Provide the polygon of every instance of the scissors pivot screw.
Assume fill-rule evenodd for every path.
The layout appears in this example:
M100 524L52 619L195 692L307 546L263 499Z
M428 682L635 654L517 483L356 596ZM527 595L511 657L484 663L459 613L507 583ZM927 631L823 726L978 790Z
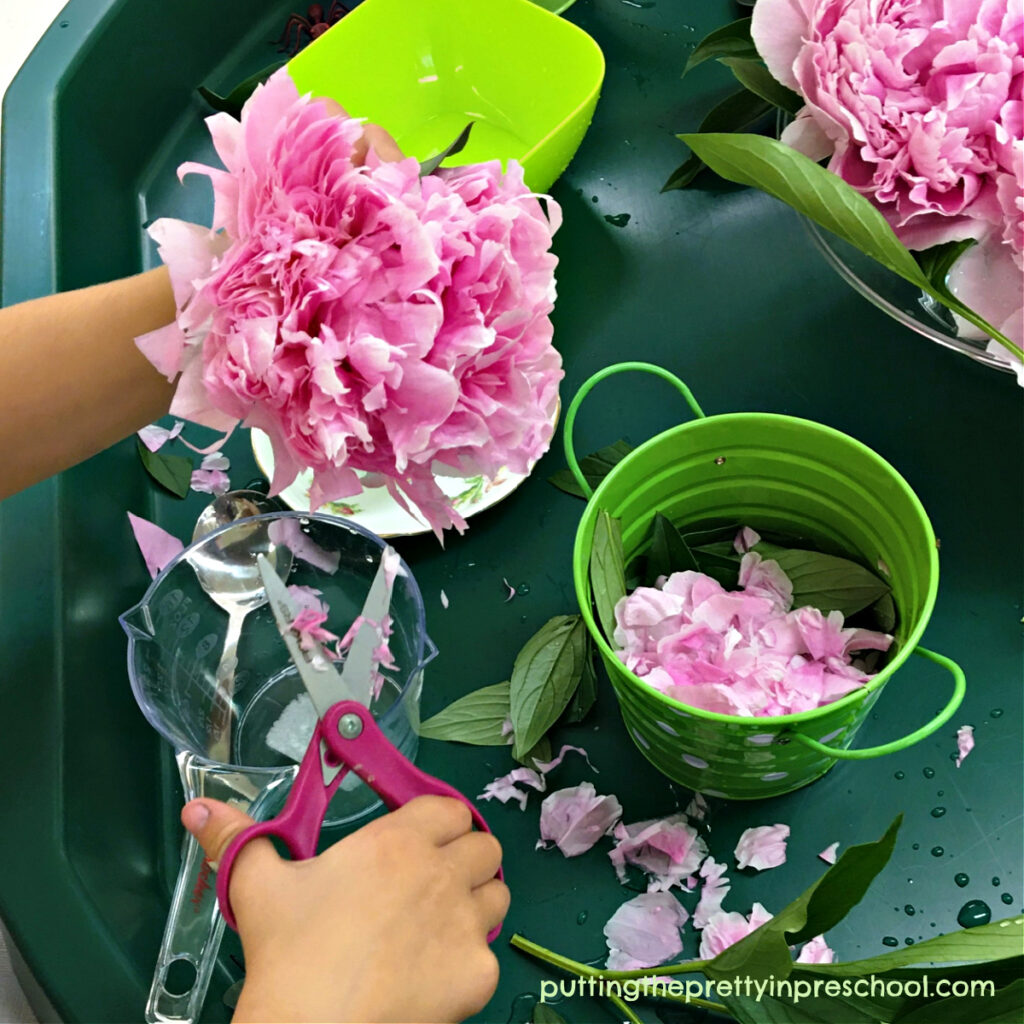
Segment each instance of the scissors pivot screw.
M347 739L353 739L358 737L361 733L363 729L363 725L362 721L358 715L349 712L341 717L338 724L338 730L341 736Z

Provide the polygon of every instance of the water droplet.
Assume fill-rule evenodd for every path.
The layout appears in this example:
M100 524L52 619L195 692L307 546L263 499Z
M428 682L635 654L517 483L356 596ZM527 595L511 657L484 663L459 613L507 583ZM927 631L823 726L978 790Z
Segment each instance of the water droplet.
M584 925L588 918L588 911L585 910L580 912L577 916L576 921L578 925Z
M599 200L598 196L595 195L591 197L592 204L593 203L597 204Z
M1002 708L995 708L990 711L990 718L998 718L1002 716L1004 712Z
M1001 885L1001 881L999 877L992 877L992 886L997 887Z
M614 215L605 215L604 220L613 226L620 228L627 226L630 220L631 216L629 213L622 213Z
M980 900L971 900L964 904L957 917L958 923L964 928L974 927L986 924L991 920L991 911L988 905Z
M726 457L723 456L719 456L714 459L715 464L720 466L726 464Z
M935 770L930 767L925 767L923 770L924 777L929 779L933 778L935 774Z
M521 583L516 587L516 591L517 595L524 596L530 593L530 585L527 583Z
M946 808L942 806L937 806L931 810L931 816L935 818L940 818L946 814Z
M915 843L911 845L913 850L917 850L921 847L919 843Z
M967 886L970 880L967 874L962 872L955 874L954 879L955 883L958 887L963 888Z
M893 947L898 946L898 939L893 936L886 936L882 938L882 943L887 946Z
M944 848L940 846L935 846L930 851L932 856L937 857L942 857L944 854Z
M901 771L896 771L894 774L894 778L898 780L903 780L905 777L905 772Z
M904 911L907 916L914 916L916 912L914 907L910 904L904 905Z
M944 796L944 792L943 790L939 790L938 792L937 790L937 796L941 798L942 797Z
M1008 905L1013 902L1013 898L1011 894L1007 892L1001 893L1001 899L1003 903Z
M906 945L910 945L914 944L914 939L910 937L906 937L904 941Z

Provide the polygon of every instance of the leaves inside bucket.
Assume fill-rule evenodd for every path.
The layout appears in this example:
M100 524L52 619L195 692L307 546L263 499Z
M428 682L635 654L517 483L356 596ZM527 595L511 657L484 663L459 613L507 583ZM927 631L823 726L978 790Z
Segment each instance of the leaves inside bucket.
M600 509L595 523L589 569L592 595L600 624L608 642L614 646L613 638L615 627L615 605L626 593L624 557L619 520L610 516L606 510Z

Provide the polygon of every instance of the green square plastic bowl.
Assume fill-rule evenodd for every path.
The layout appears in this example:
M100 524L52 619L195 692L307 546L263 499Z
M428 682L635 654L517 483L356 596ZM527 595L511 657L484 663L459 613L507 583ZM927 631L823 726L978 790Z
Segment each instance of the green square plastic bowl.
M536 192L546 192L572 159L591 120L604 74L604 56L595 41L578 27L527 0L366 0L287 64L299 91L334 98L351 116L364 117L388 130L406 153L425 161L450 145L471 119L474 125L468 145L451 163L517 159L524 166L527 185Z

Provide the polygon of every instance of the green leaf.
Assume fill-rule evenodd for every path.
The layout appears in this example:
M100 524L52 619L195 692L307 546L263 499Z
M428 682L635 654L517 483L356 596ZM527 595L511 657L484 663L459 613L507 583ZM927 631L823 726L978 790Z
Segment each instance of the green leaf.
M684 534L684 538L691 549L707 547L724 543L728 543L730 549L736 559L740 557L733 546L736 537L742 528L742 524L727 524L722 526L695 530L687 530Z
M142 443L141 439L137 439L138 453L144 467L151 477L170 492L181 498L186 497L190 489L193 466L192 461L189 457L169 455L151 451Z
M750 34L751 18L747 17L734 21L711 32L699 42L689 57L682 74L684 76L695 67L708 60L727 56L760 59Z
M776 107L794 116L805 104L803 98L777 81L759 57L726 56L718 58L720 62L730 68L739 83L752 93Z
M449 157L457 154L463 150L468 142L474 122L470 121L455 140L446 148L436 155L422 162L420 166L419 178L422 178L436 172L443 161Z
M705 116L698 130L703 133L744 131L752 126L776 107L747 89L742 89L720 102ZM696 155L692 155L673 173L662 188L662 192L687 187L706 165Z
M459 742L484 746L500 746L508 744L509 737L502 735L502 726L510 714L510 681L505 681L472 692L455 701L440 712L420 725L419 735L426 738Z
M586 648L584 624L580 615L562 616L551 619L527 641L516 658L510 681L510 708L514 734L513 756L518 760L532 749L561 715L576 689L584 669Z
M619 520L610 517L606 510L600 509L595 526L589 567L592 593L599 620L609 644L613 643L615 624L614 605L626 594L624 560Z
M647 557L645 577L647 586L654 586L656 579L660 576L668 576L675 572L698 569L698 563L680 532L669 519L660 513L656 513L652 525L652 538Z
M951 997L933 1001L894 1018L895 1024L1019 1024L1024 1018L1024 979L1019 978L990 995Z
M596 691L597 681L593 658L594 654L593 647L589 633L586 633L586 648L584 666L579 683L561 719L566 724L573 724L583 721L595 703L597 695Z
M564 1018L561 1016L547 1004L538 1002L533 1008L531 1020L532 1024L565 1024Z
M891 592L881 597L869 607L868 612L872 617L874 622L873 628L886 633L892 633L895 628L897 619L895 604Z
M842 612L844 617L850 616L874 603L889 593L891 588L878 576L854 561L827 554L799 549L777 549L772 545L763 547L758 543L753 550L777 562L793 584L793 609L810 606L826 614L834 609Z
M579 462L581 471L588 484L595 489L614 466L633 450L632 446L622 439L614 443L584 457ZM586 498L570 469L561 469L547 479L550 483L567 493L580 498Z
M552 756L552 749L550 739L545 735L528 751L520 756L513 758L526 767L536 768L535 762L546 762L551 760Z
M1024 358L1022 350L971 309L935 288L908 250L901 243L882 215L869 201L838 176L777 140L757 135L703 134L692 133L679 136L711 169L727 180L755 187L781 200L932 296L987 333L1018 358Z
M929 249L913 253L917 262L935 290L943 294L948 298L954 298L948 288L947 277L953 265L966 250L976 243L976 239L965 239L958 241L953 241L934 246Z
M197 90L200 96L212 107L216 110L226 112L237 118L240 114L242 108L257 86L264 82L275 72L286 64L288 60L279 60L257 72L240 83L229 93L225 96L221 96L213 92L204 86L199 86Z
M900 814L879 841L848 847L818 881L769 921L718 955L702 969L711 980L728 980L737 976L764 979L774 974L776 978L787 978L794 968L789 946L826 932L840 922L852 907L860 901L872 881L890 859L902 818Z

